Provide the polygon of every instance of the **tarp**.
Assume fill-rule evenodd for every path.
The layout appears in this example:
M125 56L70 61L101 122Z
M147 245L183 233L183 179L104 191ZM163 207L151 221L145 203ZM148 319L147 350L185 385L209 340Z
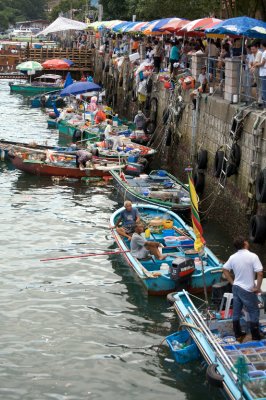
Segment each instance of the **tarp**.
M244 36L250 38L255 38L266 39L266 23L260 20L255 19L244 16L245 17L239 17L228 19L211 28L204 30L208 34L222 34L236 36Z
M58 17L57 19L46 28L42 31L37 34L36 36L40 36L41 35L45 36L51 33L64 31L71 30L83 30L87 29L87 24L82 22L62 17Z

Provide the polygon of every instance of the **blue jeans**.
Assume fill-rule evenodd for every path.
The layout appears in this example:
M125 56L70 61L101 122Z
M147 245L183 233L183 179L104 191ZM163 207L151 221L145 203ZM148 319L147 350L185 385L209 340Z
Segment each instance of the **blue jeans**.
M250 318L250 322L257 323L259 322L259 317L258 298L256 294L252 292L249 292L234 284L232 289L233 295L233 320L235 321L240 319L243 306L245 306L246 310L249 314Z

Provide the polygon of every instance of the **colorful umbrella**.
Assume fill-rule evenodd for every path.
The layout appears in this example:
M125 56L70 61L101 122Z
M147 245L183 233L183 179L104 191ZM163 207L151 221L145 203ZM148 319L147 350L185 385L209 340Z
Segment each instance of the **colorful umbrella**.
M213 27L209 27L205 30L207 34L222 34L234 36L244 36L250 38L257 38L266 39L266 23L260 20L255 19L244 16L242 17L232 18L221 22L217 25Z
M147 23L145 22L131 22L126 26L125 26L120 30L123 32L134 32L134 27L135 28L138 28L139 26L139 29ZM136 33L138 31L136 30L135 30Z
M156 19L158 20L154 20L149 22L141 28L141 32L142 32L147 35L151 34L153 32L152 30L155 25L160 22L160 19Z
M205 29L207 29L217 25L222 22L220 19L212 18L202 18L190 22L184 26L183 27L182 29L178 31L178 34L182 35L193 36L203 36L206 34L204 33Z
M43 63L42 64L43 68L48 69L68 69L70 67L69 63L63 60L59 59L50 59L52 60L47 60Z
M43 69L42 65L40 63L33 61L26 61L16 66L16 69L22 71L39 71Z
M61 91L60 96L62 97L67 96L80 94L91 91L97 91L101 90L101 87L98 85L92 82L85 82L79 81L81 82L76 82L68 86Z
M112 27L112 30L115 32L120 32L130 24L132 23L128 22L122 22L118 24L117 24Z
M167 23L161 26L162 27L158 29L164 31L173 32L171 33L177 32L186 25L190 22L190 21L178 18L171 18Z
M130 28L131 29L127 31L129 32L141 32L141 28L143 27L148 23L146 22L139 22L137 23L136 24L136 25Z
M69 66L71 66L75 63L69 59L65 58L62 60L69 64Z

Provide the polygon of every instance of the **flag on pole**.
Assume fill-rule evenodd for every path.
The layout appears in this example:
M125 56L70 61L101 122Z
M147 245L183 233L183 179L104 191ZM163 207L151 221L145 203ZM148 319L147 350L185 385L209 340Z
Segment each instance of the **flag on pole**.
M193 227L193 230L195 234L196 238L194 242L194 249L197 251L201 251L206 243L203 237L203 230L200 221L199 213L198 208L198 198L195 187L193 178L192 177L191 173L189 173L189 188L191 204L191 215Z

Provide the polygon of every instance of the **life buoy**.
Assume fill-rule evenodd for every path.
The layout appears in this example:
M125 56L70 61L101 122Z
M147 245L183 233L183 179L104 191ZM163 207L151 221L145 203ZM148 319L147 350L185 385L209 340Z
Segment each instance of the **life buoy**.
M224 159L224 151L218 149L215 155L214 169L214 173L215 177L220 177L221 172L222 170Z
M168 294L167 295L167 300L170 305L173 306L173 304L174 304L176 300L174 296L179 292L173 292Z
M234 143L231 150L229 164L227 170L227 177L229 177L237 173L240 164L241 158L241 151L240 146L236 143Z
M265 170L261 170L257 177L256 182L256 200L261 203L266 203L266 168L263 169Z
M197 157L197 161L198 169L206 169L207 167L208 159L208 155L207 150L202 149L198 152Z
M193 178L196 191L198 194L202 194L204 190L205 184L205 174L202 172L197 171L197 172L194 173Z
M253 243L262 244L265 242L266 238L266 217L264 216L255 215L251 217L249 225L249 237L250 239Z
M223 376L218 373L216 369L217 367L217 365L216 364L212 364L208 366L206 372L206 378L209 384L211 384L211 385L219 388L223 388Z

